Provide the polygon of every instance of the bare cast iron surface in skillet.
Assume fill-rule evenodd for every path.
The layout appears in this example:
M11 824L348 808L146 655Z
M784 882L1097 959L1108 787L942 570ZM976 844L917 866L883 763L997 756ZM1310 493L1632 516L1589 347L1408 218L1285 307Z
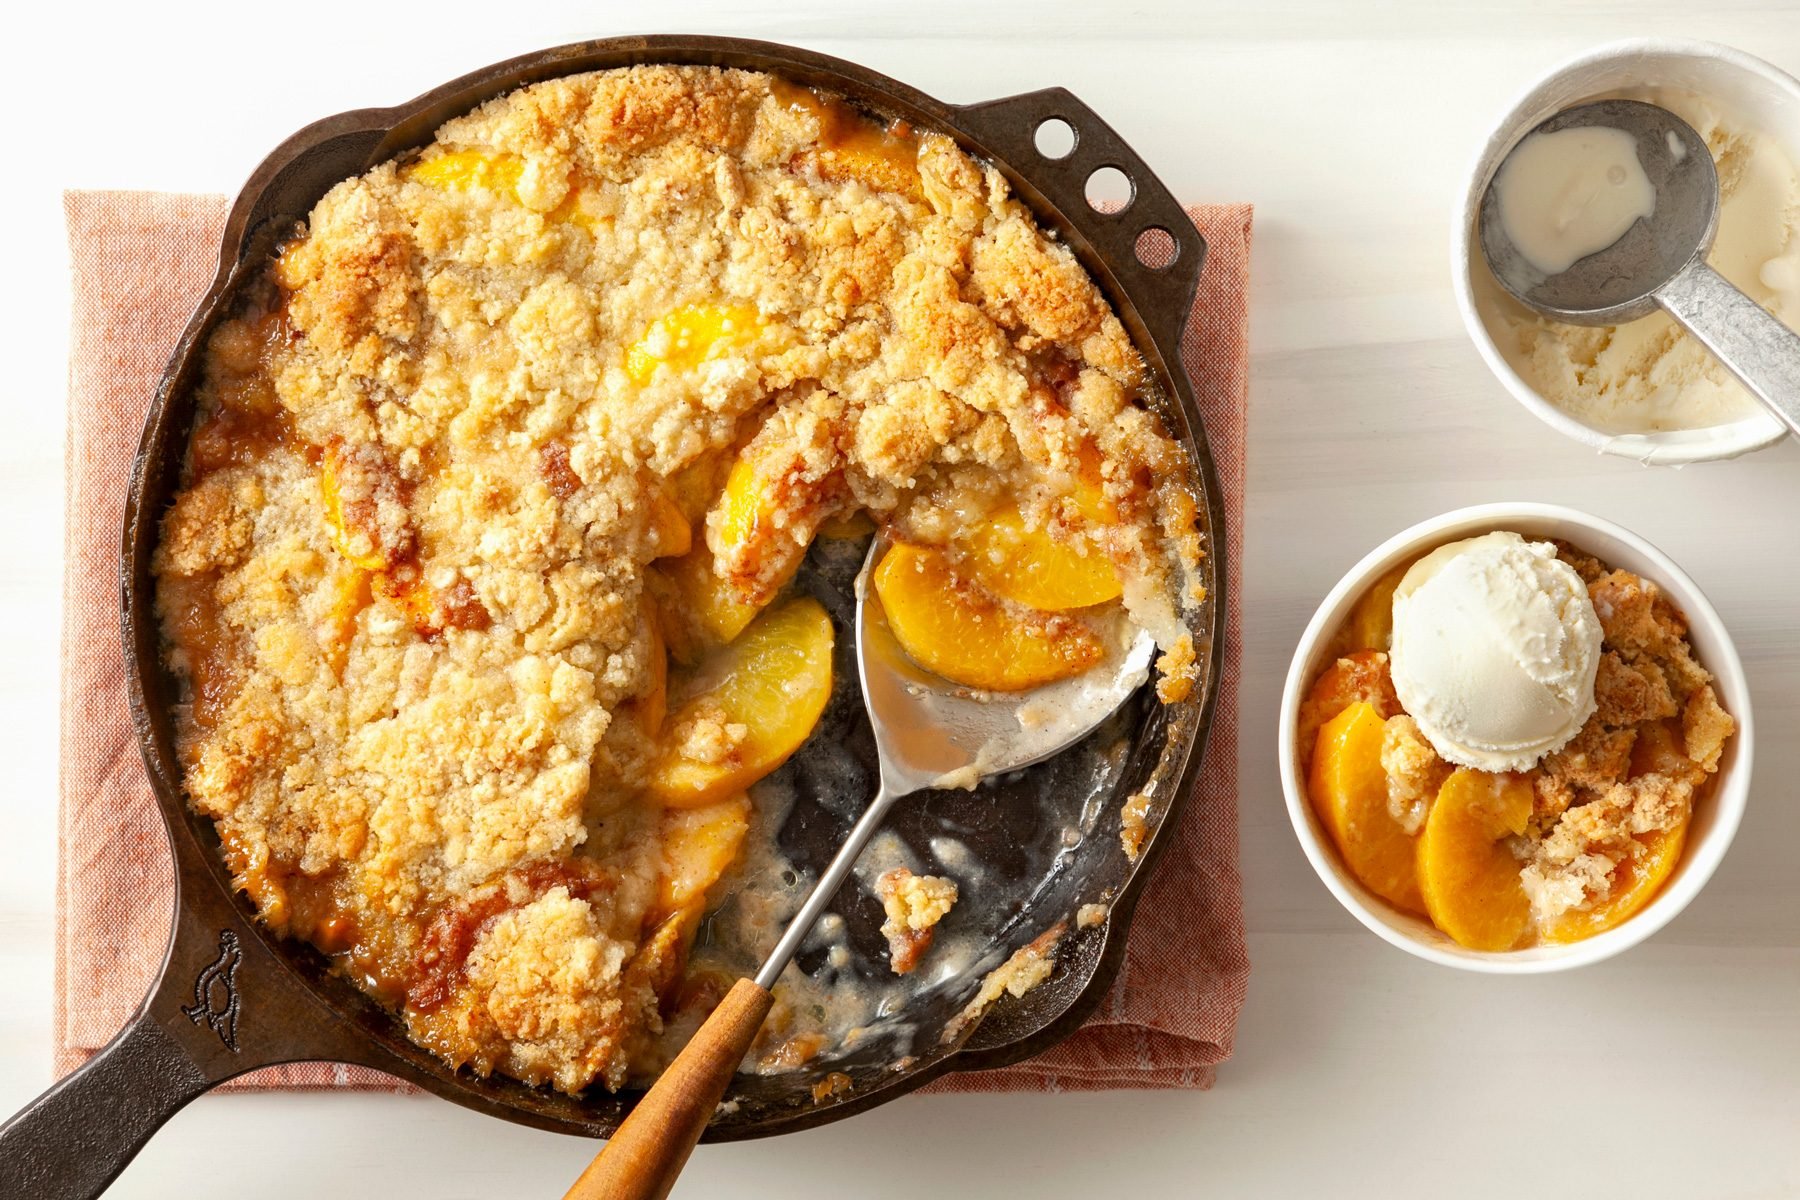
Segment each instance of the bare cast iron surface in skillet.
M1177 351L1206 249L1172 196L1116 134L1072 94L1057 88L965 107L947 105L865 68L804 50L743 39L671 36L603 39L532 54L470 74L399 107L341 113L301 130L265 159L239 196L226 225L219 273L178 345L148 418L127 505L120 584L132 714L174 853L179 898L165 972L133 1023L97 1059L0 1129L0 1193L54 1197L95 1195L167 1117L211 1086L257 1067L292 1061L335 1061L375 1067L467 1107L539 1128L604 1137L624 1118L634 1094L573 1096L454 1070L408 1040L400 1024L301 943L268 935L230 885L211 822L190 812L181 792L171 716L177 686L162 665L149 564L161 516L176 488L205 340L273 246L332 185L429 139L444 120L524 84L571 73L662 61L764 70L839 93L871 111L952 136L972 154L997 166L1041 223L1069 244L1112 302L1153 373L1161 417L1192 454L1208 548L1208 601L1189 616L1200 643L1205 680L1192 699L1164 709L1142 692L1117 720L1064 756L976 793L933 793L902 805L891 823L916 848L947 832L967 844L994 879L991 965L1086 902L1110 896L1110 917L1094 928L1069 932L1050 982L1000 1006L963 1038L941 1046L938 1035L974 991L980 969L914 997L904 1015L913 1037L877 1036L828 1065L852 1076L853 1089L824 1105L812 1102L813 1073L739 1078L707 1141L769 1135L831 1122L906 1093L945 1072L992 1068L1030 1057L1074 1031L1102 998L1118 967L1133 905L1196 778L1222 652L1224 564L1220 496L1190 385ZM843 747L833 759L802 754L785 770L800 799L781 842L802 866L821 865L872 788L856 789L871 752L845 644L838 663L841 682L819 740ZM1159 824L1137 864L1126 861L1116 838L1118 804L1153 780ZM1130 177L1134 197L1121 213L1098 215L1083 199L1086 176L1107 165ZM815 557L804 582L843 618L845 567ZM1177 246L1175 263L1160 272L1139 264L1133 246L1144 228L1166 229ZM1072 124L1078 144L1063 160L1046 160L1033 146L1037 125L1052 117ZM880 918L853 886L839 896L856 949L869 945ZM1065 827L1089 833L1066 844Z

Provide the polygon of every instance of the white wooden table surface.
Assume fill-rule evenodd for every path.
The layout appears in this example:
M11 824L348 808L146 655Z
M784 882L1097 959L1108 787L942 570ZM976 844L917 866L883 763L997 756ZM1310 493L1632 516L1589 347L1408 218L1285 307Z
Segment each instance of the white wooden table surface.
M10 247L0 299L0 630L0 756L9 773L0 810L0 1113L19 1107L49 1082L66 277L59 190L99 185L232 192L268 147L316 115L398 100L478 65L541 46L617 32L706 31L783 39L860 61L955 102L1065 84L1114 124L1184 199L1254 201L1253 363L1242 754L1243 862L1254 975L1235 1053L1213 1092L910 1098L815 1133L699 1152L679 1195L1024 1195L1520 1195L1768 1197L1800 1195L1800 680L1800 452L1792 443L1736 463L1662 473L1591 455L1542 426L1509 399L1464 338L1449 290L1448 223L1469 157L1514 91L1555 59L1613 36L1663 33L1723 40L1800 70L1800 10L1757 0L1497 4L1267 0L1256 3L922 0L902 5L820 0L449 3L238 3L10 8L0 50L13 106L0 175L0 223ZM1391 950L1342 913L1307 867L1287 827L1273 765L1273 715L1289 650L1314 604L1345 567L1393 530L1453 505L1526 498L1582 506L1638 529L1687 566L1732 626L1749 670L1762 734L1750 813L1708 891L1663 933L1621 959L1567 976L1503 980L1449 972ZM324 1195L538 1200L560 1195L594 1145L526 1130L422 1096L262 1095L204 1098L175 1119L112 1189L116 1197L177 1197L243 1188L261 1200Z

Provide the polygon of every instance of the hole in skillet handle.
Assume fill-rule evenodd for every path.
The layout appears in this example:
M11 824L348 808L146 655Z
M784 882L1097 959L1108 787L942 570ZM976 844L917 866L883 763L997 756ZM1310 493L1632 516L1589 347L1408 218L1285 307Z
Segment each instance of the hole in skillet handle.
M1001 163L1022 199L1032 207L1046 206L1062 215L1049 225L1074 243L1079 256L1092 252L1100 260L1083 263L1103 286L1109 276L1127 293L1121 312L1133 337L1151 336L1168 359L1167 368L1179 370L1175 358L1206 258L1204 241L1176 199L1116 131L1080 99L1062 88L1050 88L955 108L951 120ZM1050 136L1066 124L1072 143L1062 157L1050 157L1062 145ZM1152 234L1139 254L1138 243L1148 231ZM1173 250L1165 260L1159 250Z
M1108 164L1097 167L1088 174L1084 187L1084 194L1090 207L1097 213L1110 216L1122 213L1131 207L1136 198L1136 181L1125 171L1116 165Z
M1142 230L1138 235L1134 244L1134 251L1137 261L1148 269L1160 272L1166 271L1179 261L1182 247L1170 230L1158 225L1152 225Z
M1075 150L1079 143L1078 133L1073 125L1061 118L1051 117L1038 124L1034 137L1034 143L1040 155L1049 160L1056 161L1068 158Z

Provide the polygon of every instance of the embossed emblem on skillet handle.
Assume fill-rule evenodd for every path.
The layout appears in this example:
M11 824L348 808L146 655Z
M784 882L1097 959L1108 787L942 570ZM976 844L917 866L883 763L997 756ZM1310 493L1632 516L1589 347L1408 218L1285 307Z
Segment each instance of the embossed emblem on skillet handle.
M303 991L230 903L209 888L194 888L185 905L177 905L177 924L163 972L139 1011L108 1045L0 1127L0 1196L52 1200L88 1200L101 1194L162 1125L195 1098L220 1083L260 1067L300 1061L333 1061L388 1065L382 1051Z
M955 108L955 120L1022 172L1011 181L1041 216L1047 208L1061 217L1058 231L1087 243L1094 253L1080 255L1086 268L1126 296L1160 354L1176 355L1205 263L1206 244L1173 195L1125 141L1086 104L1064 88L1052 88ZM1089 203L1086 192L1088 177L1108 166L1123 173L1130 184L1130 199L1120 208L1102 212ZM1073 130L1075 143L1067 154L1053 158L1037 149L1038 127L1049 121L1063 121ZM1153 229L1169 235L1173 258L1155 267L1138 257L1139 237ZM1164 363L1179 378L1179 360Z

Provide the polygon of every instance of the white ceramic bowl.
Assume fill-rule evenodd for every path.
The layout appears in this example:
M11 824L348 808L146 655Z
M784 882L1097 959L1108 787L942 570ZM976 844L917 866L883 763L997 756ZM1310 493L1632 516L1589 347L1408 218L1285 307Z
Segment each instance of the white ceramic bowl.
M1281 779L1291 821L1307 857L1327 888L1362 924L1392 944L1429 961L1473 971L1522 974L1556 971L1598 962L1641 942L1666 924L1694 898L1721 861L1740 823L1750 784L1754 734L1749 694L1739 657L1720 618L1695 583L1659 550L1637 535L1607 521L1566 507L1508 502L1456 510L1406 529L1368 554L1328 594L1303 633L1286 679L1280 715L1279 750ZM1509 530L1528 537L1563 538L1610 565L1632 571L1659 585L1689 620L1689 636L1699 661L1712 673L1721 702L1737 721L1738 731L1727 745L1713 789L1695 809L1682 859L1658 895L1640 912L1611 930L1577 943L1499 952L1476 951L1459 946L1424 919L1399 912L1368 891L1344 867L1308 801L1299 769L1295 734L1300 704L1311 681L1323 667L1327 645L1365 591L1388 570L1442 544L1496 530Z
M1621 435L1590 426L1547 400L1513 369L1496 345L1503 295L1482 264L1474 226L1482 195L1507 152L1544 118L1573 105L1642 87L1665 87L1689 91L1714 100L1737 120L1776 139L1793 161L1800 164L1800 81L1760 59L1728 47L1699 41L1640 38L1607 43L1560 64L1530 86L1504 116L1474 162L1453 235L1452 254L1455 293L1467 330L1492 371L1525 407L1562 433L1601 452L1669 465L1734 457L1778 442L1787 432L1774 416L1761 412L1739 421L1704 429Z

